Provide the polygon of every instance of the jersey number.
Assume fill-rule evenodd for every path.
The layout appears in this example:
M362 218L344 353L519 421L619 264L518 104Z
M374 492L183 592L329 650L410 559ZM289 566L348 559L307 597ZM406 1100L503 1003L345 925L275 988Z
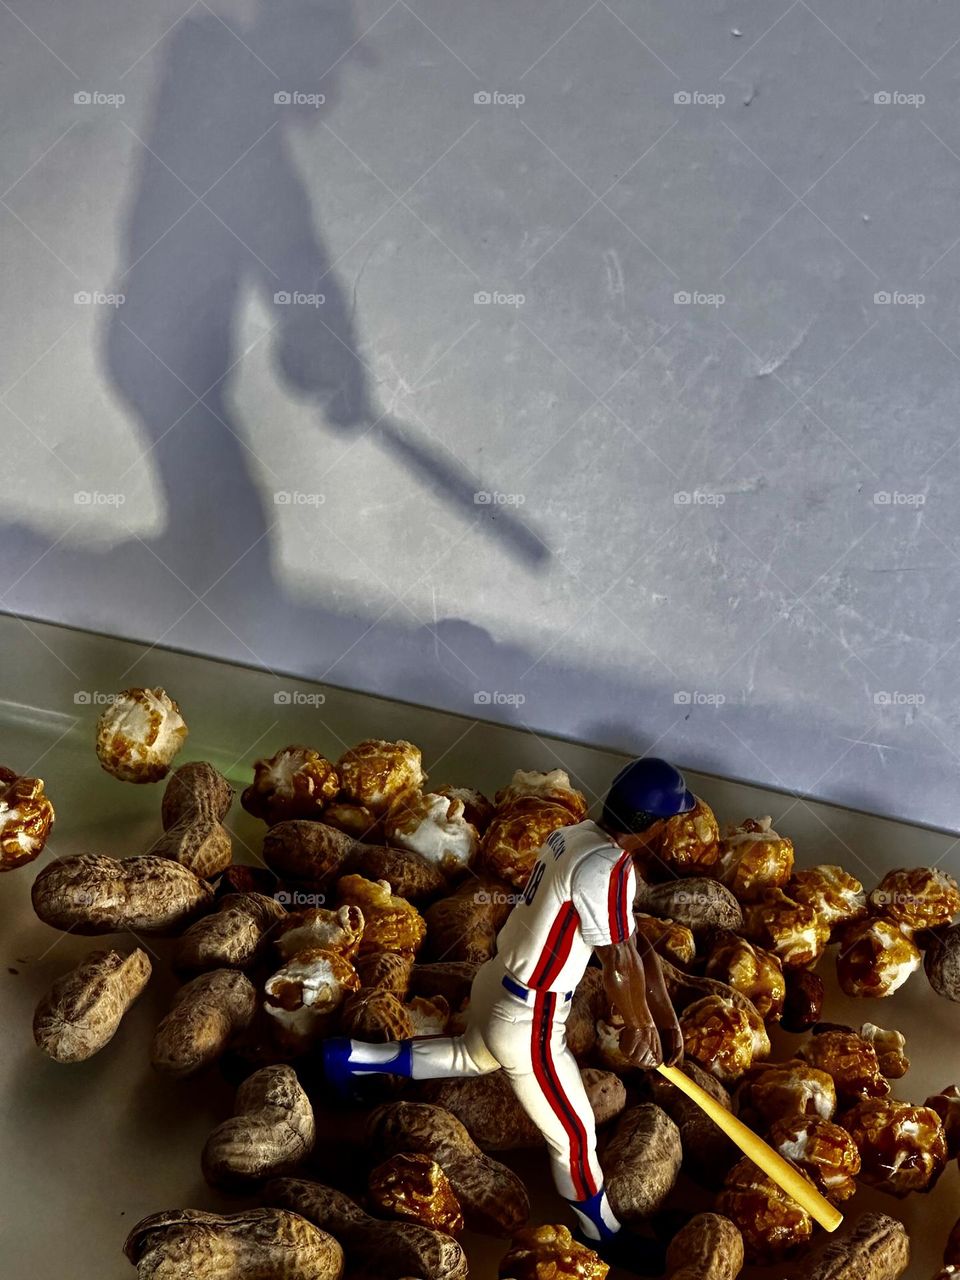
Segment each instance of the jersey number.
M544 861L539 861L535 864L522 895L524 901L527 905L531 904L544 875L546 867Z

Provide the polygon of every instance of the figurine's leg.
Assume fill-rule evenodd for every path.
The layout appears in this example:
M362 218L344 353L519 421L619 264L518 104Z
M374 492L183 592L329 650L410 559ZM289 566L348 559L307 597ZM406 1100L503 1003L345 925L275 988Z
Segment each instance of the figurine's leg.
M478 1031L470 1029L465 1035L454 1037L420 1037L404 1041L376 1044L342 1038L334 1038L324 1041L322 1049L325 1071L330 1081L342 1083L347 1079L366 1074L387 1073L415 1079L425 1079L478 1076L497 1070L501 1065L490 1053Z
M596 1153L596 1136L593 1112L576 1062L565 1043L565 1022L570 1003L554 992L538 992L525 1017L507 1016L515 1010L497 1007L487 1029L486 1041L507 1072L521 1105L543 1134L549 1150L554 1181L560 1194L571 1204L587 1237L597 1240L609 1238L622 1226L611 1210L604 1189L602 1172Z
M464 1035L456 1037L422 1037L411 1041L412 1068L411 1073L412 1079L430 1079L484 1075L500 1069L501 1065L488 1049L478 1028L470 1026Z
M472 988L468 1025L465 1034L455 1037L434 1036L381 1044L375 1044L343 1038L328 1039L323 1043L322 1052L325 1074L334 1085L346 1089L351 1078L365 1074L388 1073L415 1079L423 1079L478 1076L497 1070L502 1065L485 1044L484 1031L492 1005L503 992L496 972L480 970Z

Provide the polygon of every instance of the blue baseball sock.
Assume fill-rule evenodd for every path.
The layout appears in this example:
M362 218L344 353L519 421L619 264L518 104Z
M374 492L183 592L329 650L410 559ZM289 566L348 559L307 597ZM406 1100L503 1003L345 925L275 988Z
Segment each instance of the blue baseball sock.
M621 1225L612 1210L607 1199L605 1188L601 1187L590 1199L578 1201L568 1201L579 1221L582 1233L589 1240L603 1241L611 1239L621 1230Z
M382 1044L371 1044L342 1037L326 1039L322 1044L321 1050L324 1072L328 1081L340 1090L347 1091L351 1081L362 1075L381 1073L388 1073L410 1078L412 1074L412 1040Z

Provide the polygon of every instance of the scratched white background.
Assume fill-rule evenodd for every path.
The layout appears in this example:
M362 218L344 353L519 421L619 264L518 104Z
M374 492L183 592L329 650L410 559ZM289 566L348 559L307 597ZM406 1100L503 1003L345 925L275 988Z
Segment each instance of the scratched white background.
M960 10L933 0L781 0L777 3L589 0L449 6L438 0L183 2L1 0L0 604L5 610L203 652L621 748L651 748L693 766L958 830L958 469L960 202ZM16 700L16 672L5 662L0 696Z

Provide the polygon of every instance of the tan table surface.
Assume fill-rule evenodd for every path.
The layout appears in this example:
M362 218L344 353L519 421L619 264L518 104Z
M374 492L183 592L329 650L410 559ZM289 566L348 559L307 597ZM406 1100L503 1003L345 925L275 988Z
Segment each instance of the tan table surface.
M613 754L570 743L203 659L0 616L0 763L44 777L58 813L54 834L37 864L0 878L2 928L0 1082L4 1102L0 1127L0 1272L5 1280L123 1280L134 1273L119 1252L128 1229L147 1213L179 1206L228 1210L255 1202L225 1197L207 1187L199 1171L199 1153L210 1129L230 1112L232 1089L214 1070L198 1081L170 1082L151 1072L146 1047L177 983L163 964L109 1047L84 1065L58 1066L33 1046L30 1029L33 1007L54 979L97 945L126 945L122 937L104 940L63 935L40 923L31 912L30 889L37 868L53 857L89 850L127 856L144 851L159 830L160 787L122 785L99 770L92 743L99 696L136 684L163 685L180 702L192 731L180 760L209 759L239 787L249 780L251 761L292 742L307 742L334 756L364 736L404 737L421 744L431 781L476 785L491 793L517 768L565 768L591 798L599 797L621 760ZM794 838L800 863L840 862L870 885L891 867L936 863L957 873L960 858L954 837L711 777L689 775L723 822L770 813L777 828ZM960 1008L933 995L921 973L887 1002L853 1001L833 991L827 1012L833 1020L894 1026L906 1033L913 1067L893 1092L914 1102L960 1078ZM850 1216L872 1207L904 1219L914 1238L914 1259L907 1280L931 1280L948 1230L960 1212L960 1183L955 1163L946 1170L933 1194L900 1201L864 1190L857 1194ZM545 1160L533 1153L516 1162L535 1185L537 1216L567 1221L551 1193ZM255 861L263 829L236 804L228 820L237 838L238 860ZM502 1243L468 1239L474 1275L494 1277ZM801 1263L754 1273L776 1278L803 1274ZM169 952L169 942L150 942L159 958Z

